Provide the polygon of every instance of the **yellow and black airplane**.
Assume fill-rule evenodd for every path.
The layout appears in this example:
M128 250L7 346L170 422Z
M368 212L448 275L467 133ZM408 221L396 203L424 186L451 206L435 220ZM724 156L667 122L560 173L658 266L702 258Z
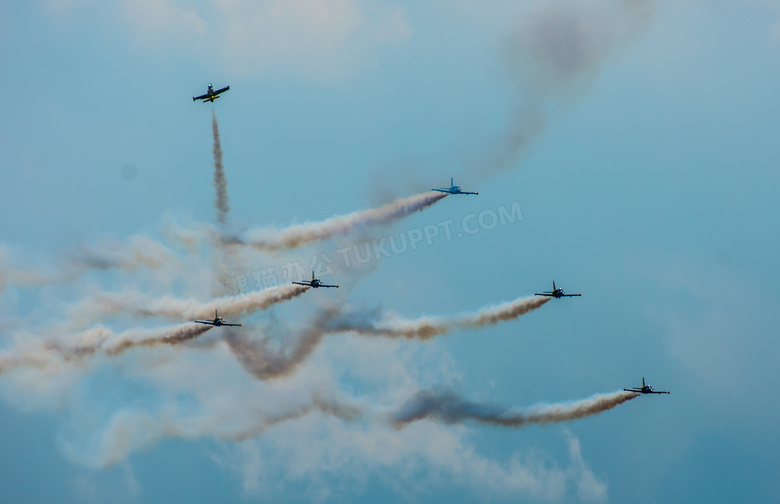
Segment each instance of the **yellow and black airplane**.
M193 101L201 100L205 103L206 102L212 102L216 99L220 97L219 95L224 92L230 89L229 85L217 90L214 89L210 82L208 85L207 93L201 96L193 97Z

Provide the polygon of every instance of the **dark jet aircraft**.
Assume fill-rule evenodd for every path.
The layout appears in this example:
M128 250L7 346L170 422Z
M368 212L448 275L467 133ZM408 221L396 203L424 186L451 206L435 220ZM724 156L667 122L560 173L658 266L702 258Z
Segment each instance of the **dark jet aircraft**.
M556 288L554 280L553 283L553 291L546 291L542 293L536 293L534 294L540 296L555 297L553 298L570 297L581 296L581 293L573 294L567 294L560 288Z
M229 85L217 90L214 90L212 85L210 82L208 85L207 93L201 96L193 97L193 101L199 100L203 100L203 102L212 102L219 97L220 94L228 90L229 90Z
M646 385L644 377L642 378L643 384L641 388L625 388L622 390L636 393L647 394L669 394L669 391L654 391L650 385Z
M477 196L478 192L470 192L462 191L459 185L454 185L454 180L451 176L451 187L445 188L431 189L432 191L436 191L451 194L461 194L468 195L473 194Z
M215 310L215 317L212 321L204 320L196 320L192 322L198 323L215 326L219 327L220 326L241 326L241 324L236 324L223 322L222 317L218 317L217 310Z
M291 282L294 284L303 285L308 286L314 288L324 287L328 288L333 287L338 288L340 285L329 285L323 284L319 278L315 278L313 270L312 273L312 277L311 281L305 282Z

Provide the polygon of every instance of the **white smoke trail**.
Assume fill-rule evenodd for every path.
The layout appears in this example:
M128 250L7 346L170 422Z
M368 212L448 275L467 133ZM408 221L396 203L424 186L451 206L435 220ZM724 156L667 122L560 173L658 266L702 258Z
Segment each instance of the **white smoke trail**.
M69 446L72 455L87 465L98 468L106 467L126 459L133 451L149 447L166 438L194 439L208 437L230 442L238 442L258 437L277 424L292 421L316 412L348 422L358 420L364 413L363 407L356 401L315 391L309 396L286 401L271 395L272 405L260 400L248 399L242 404L235 404L235 399L226 401L209 398L204 399L208 406L195 414L174 404L168 405L153 413L138 409L121 410L110 419L108 424L98 436L93 450L86 450L81 446Z
M250 314L297 297L309 290L309 286L291 284L270 289L238 298L221 298L205 302L168 296L156 298L144 293L133 291L113 292L100 292L84 299L70 308L68 312L70 319L84 323L122 314L140 318L160 317L178 320L192 320L198 318L210 318L216 310L222 315L227 316Z
M393 314L386 316L372 312L344 312L342 307L332 307L321 312L300 335L293 339L283 351L272 349L267 340L251 338L246 331L226 333L225 341L243 367L256 378L262 380L273 379L290 375L306 360L329 333L354 332L359 334L425 340L447 333L455 329L474 329L514 319L545 304L550 299L545 297L519 298L514 301L483 309L473 313L446 317L425 317L417 319L405 319Z
M77 366L83 364L84 359L99 353L111 356L119 355L130 349L141 347L153 347L161 345L178 345L198 337L210 330L213 326L191 323L173 326L148 329L133 329L117 333L107 328L99 326L66 338L51 338L28 342L23 342L15 348L3 351L0 355L0 374L8 373L21 368L42 369L57 367L64 361Z
M83 270L91 269L96 270L109 270L114 269L118 270L131 271L144 267L151 269L159 269L171 265L179 264L179 259L173 251L161 243L141 235L136 235L127 240L121 240L110 238L105 239L95 244L83 244L78 247L76 252L72 254L71 261L75 266Z
M160 345L177 345L201 336L214 327L212 326L200 324L189 323L170 327L141 330L129 330L107 339L97 348L109 356L116 356L128 350L140 347L152 347Z
M18 264L28 262L18 258L22 253L17 251L12 259L11 248L0 244L0 292L10 287L38 287L63 284L73 281L89 271L106 271L110 270L135 271L144 268L155 270L174 267L180 265L180 259L172 250L161 243L141 235L136 235L126 239L106 238L94 244L79 244L73 251L63 254L64 260L58 264L37 264L33 266Z
M395 314L384 315L371 312L364 312L356 311L343 313L338 317L333 318L326 326L332 332L350 331L360 334L426 340L448 333L455 329L474 329L514 319L538 308L548 302L550 298L536 296L520 298L513 301L482 309L472 313L450 316L423 317L416 319L406 319Z
M447 193L433 192L429 192L398 199L393 202L378 208L358 211L342 216L333 217L320 222L312 222L295 225L282 229L262 228L247 231L242 237L226 237L225 241L242 244L247 244L258 249L270 251L296 248L313 242L347 235L368 227L384 225L391 223L428 207L447 196Z
M227 180L224 172L223 159L218 123L214 110L212 110L213 155L214 161L214 174L213 183L216 193L215 207L217 211L217 221L220 226L223 226L227 223L229 211L229 202L227 188Z
M276 350L271 348L268 339L256 340L250 337L244 332L231 332L226 334L225 341L230 349L244 369L257 379L262 380L274 379L289 376L295 372L298 368L314 351L328 332L327 325L338 313L338 308L330 308L319 313L303 332L288 343L283 350Z
M582 400L555 404L541 404L524 409L507 409L502 407L477 403L466 400L453 393L448 392L438 393L428 390L422 390L395 410L388 414L388 420L399 430L413 422L428 418L440 421L448 424L461 423L469 420L491 425L518 428L531 424L543 424L561 422L584 418L607 411L641 394L622 391L605 394L598 394Z

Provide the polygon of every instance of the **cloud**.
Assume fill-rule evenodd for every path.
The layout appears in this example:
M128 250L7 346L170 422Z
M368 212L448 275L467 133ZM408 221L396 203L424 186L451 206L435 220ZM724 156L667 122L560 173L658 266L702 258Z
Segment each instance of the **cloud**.
M355 0L272 0L260 2L237 0L216 2L216 35L223 40L223 56L232 60L234 66L243 66L242 70L251 71L267 68L281 68L328 76L337 75L352 65L362 52L369 51L379 45L401 43L407 40L412 32L402 7L377 0L362 2Z
M350 425L313 416L275 427L265 438L245 442L238 446L226 446L213 458L225 467L242 475L244 492L249 496L262 495L266 498L291 495L313 501L336 500L362 493L371 479L376 477L405 500L425 499L427 494L442 486L467 492L482 500L493 500L505 498L560 502L573 492L584 502L602 502L606 493L606 484L598 480L583 461L578 440L569 434L570 458L568 462L554 462L542 453L525 454L515 451L503 462L481 455L465 431L428 422L418 424L399 432L368 425Z
M530 498L541 501L558 502L575 493L585 502L598 502L606 490L606 484L593 475L583 458L577 439L572 434L566 434L570 446L569 460L553 460L542 451L513 452L500 460L480 453L471 430L427 421L417 422L398 432L383 422L372 421L371 416L362 416L348 422L317 411L273 426L264 435L237 443L224 444L211 456L215 461L238 478L247 497L298 499L317 502L353 498L362 494L377 478L401 498L407 500L422 499L443 487L460 489L484 500ZM325 342L310 361L291 379L301 386L316 376L324 384L338 385L343 389L361 390L366 394L361 403L370 407L387 402L433 380L458 380L457 370L439 369L433 378L426 373L422 362L448 360L447 352L434 344L421 346L394 340L371 341L361 338L341 336ZM349 370L348 387L344 381L341 370Z
M228 72L255 75L281 70L311 76L335 78L350 70L361 61L364 55L387 45L404 44L411 36L412 30L404 8L397 4L381 0L206 0L194 3L177 0L122 0L119 4L103 6L90 0L50 0L48 5L51 16L61 23L64 18L76 18L83 23L98 12L106 26L129 28L133 44L148 51L173 51L183 57L197 57L221 66Z
M569 477L575 482L577 495L582 501L589 502L605 502L607 499L607 484L598 480L582 457L580 441L567 429L564 430L569 443L569 452L571 461L571 465L569 469Z
M471 163L471 170L474 174L491 175L516 167L519 158L525 155L555 114L566 107L590 85L610 61L640 35L649 24L656 4L655 0L599 0L587 1L572 0L568 1L532 3L516 16L514 25L505 41L502 53L507 72L515 89L514 106L507 129L481 158Z
M185 36L201 36L205 34L208 27L207 23L195 9L179 7L180 2L173 0L123 0L121 4L123 14L126 20L136 28L141 36L157 35L164 33L168 36L180 37Z

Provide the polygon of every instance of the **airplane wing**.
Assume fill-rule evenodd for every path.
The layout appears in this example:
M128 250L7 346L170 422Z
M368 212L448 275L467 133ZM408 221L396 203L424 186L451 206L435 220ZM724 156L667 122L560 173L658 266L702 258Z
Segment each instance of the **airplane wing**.
M671 392L667 391L653 391L650 393L661 394L668 394Z
M637 393L641 393L641 391L636 389L634 389L624 388L623 390L625 391Z
M207 94L205 94L200 96L194 97L193 96L193 101L197 101L196 100L208 98L210 96Z
M434 191L446 193L450 193L450 191L449 190L441 189L431 189L431 191Z
M223 323L225 322L223 322L222 326L230 326L239 327L243 324Z
M562 296L567 297L574 297L581 296L581 293L577 293L579 294L565 294Z
M533 295L541 296L552 297L552 295L554 294L545 292L546 293L536 293Z
M228 90L229 90L229 85L225 87L218 90L215 90L214 93L216 95L224 92Z
M338 285L330 285L320 284L320 287L333 287L337 288L340 286Z
M471 192L461 191L460 194L469 195L474 194L472 195L477 195L480 193L476 192Z
M292 283L295 284L307 286L311 286L311 284L310 283L298 282L293 281Z
M211 321L209 321L195 320L194 323L199 323L209 325L216 325Z

